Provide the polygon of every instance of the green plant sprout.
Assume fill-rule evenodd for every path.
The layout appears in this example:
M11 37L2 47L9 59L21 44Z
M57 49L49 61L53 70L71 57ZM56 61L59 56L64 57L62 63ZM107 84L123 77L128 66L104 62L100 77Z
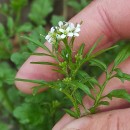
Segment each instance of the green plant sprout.
M33 53L33 55L40 56L46 56L55 59L55 62L31 62L31 64L51 65L54 71L63 75L63 78L53 81L47 82L43 80L18 79L15 80L20 81L30 82L38 84L37 87L33 87L33 94L35 95L38 91L40 89L47 86L51 88L55 89L65 94L67 97L72 103L74 108L72 110L66 109L65 108L66 113L67 113L73 117L78 118L82 117L87 115L96 113L98 110L97 108L102 105L109 105L109 100L106 100L106 98L112 100L113 97L120 98L122 98L130 102L130 96L126 90L124 89L120 89L114 90L107 94L108 95L103 95L104 90L107 84L112 78L116 77L120 79L123 83L126 79L130 81L130 75L127 74L122 72L118 67L119 64L127 58L130 54L130 47L128 46L122 49L122 50L118 55L115 60L111 70L108 70L108 66L104 63L96 58L96 57L105 52L117 47L118 46L114 46L97 52L93 52L102 39L102 37L97 40L97 41L92 47L87 54L84 54L85 46L83 42L78 49L74 55L74 46L76 37L78 37L81 30L82 22L78 24L74 24L69 22L65 22L59 21L58 26L52 27L48 34L45 38L52 46L52 51L44 45L44 44L37 40L35 40L29 37L23 36L26 39L32 42L42 48L43 48L44 52L45 53ZM98 81L95 77L96 76L91 76L86 72L82 69L82 66L86 63L91 66L95 66L102 70L105 73L106 77L103 83L101 85ZM89 108L87 108L84 104L82 99L85 94L89 96L93 101L93 105ZM81 106L83 109L83 111L80 110ZM92 92L93 90L94 94Z

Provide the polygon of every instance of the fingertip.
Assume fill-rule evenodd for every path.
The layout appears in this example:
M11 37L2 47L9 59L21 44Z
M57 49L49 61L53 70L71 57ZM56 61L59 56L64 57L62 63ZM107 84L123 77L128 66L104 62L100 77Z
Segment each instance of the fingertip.
M65 126L74 120L75 119L67 114L65 114L59 122L54 126L52 130L60 130Z
M16 78L22 79L39 80L43 80L47 81L56 80L60 75L53 71L52 68L53 70L52 66L45 65L33 64L29 63L32 62L39 62L37 61L44 62L54 62L54 59L51 58L46 56L45 57L35 56L30 56L28 59L22 66L19 70L17 74L16 73ZM29 82L15 81L15 84L17 88L21 91L25 93L30 94L32 93L32 87L37 86L39 85L37 84L31 83ZM40 48L39 48L35 51L39 52L43 52L44 51ZM44 89L39 90L42 91L46 89Z

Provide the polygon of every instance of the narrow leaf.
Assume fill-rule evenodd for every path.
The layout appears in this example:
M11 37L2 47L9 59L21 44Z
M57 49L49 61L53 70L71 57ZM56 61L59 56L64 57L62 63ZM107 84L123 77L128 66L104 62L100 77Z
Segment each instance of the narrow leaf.
M75 118L78 118L78 115L73 111L68 109L65 109L63 110L67 113L71 116Z
M52 70L61 74L65 74L66 73L61 70L52 69Z
M24 36L20 36L23 38L28 40L33 43L42 48L50 53L52 52L43 44L36 40L29 37Z
M101 36L92 47L86 56L86 57L90 57L90 56L94 50L101 41L103 37Z
M30 62L31 64L35 64L48 65L55 66L59 67L59 65L54 63L48 62Z
M115 71L117 72L115 76L116 77L117 77L123 82L126 80L130 81L130 74L123 73L119 68L116 68Z
M98 105L107 105L108 107L109 103L108 101L102 101L98 103L100 104Z
M75 93L76 99L77 100L79 104L83 104L82 100L82 96L81 96L80 92L76 91L78 92Z
M80 89L89 96L93 99L94 99L94 98L90 91L89 87L79 82L75 82L75 85L78 86L79 90Z
M40 84L45 85L43 84L47 85L48 83L43 80L36 80L24 79L17 78L14 80L19 81L21 81L34 83Z
M32 53L32 55L43 56L48 56L52 57L54 56L44 53Z
M97 57L98 56L103 53L113 49L119 46L117 45L111 47L110 48L104 49L93 54L91 58Z
M83 42L78 51L79 56L80 55L82 55L84 50L85 44Z
M125 47L121 50L121 51L117 56L114 62L114 67L118 66L119 64L130 56L130 46L129 45Z
M112 99L112 97L121 98L127 100L129 103L130 101L130 94L124 89L119 89L111 91L108 95L105 96L108 97L110 99Z
M89 61L91 66L96 66L103 70L104 71L108 70L107 69L107 67L103 62L96 59L92 59Z

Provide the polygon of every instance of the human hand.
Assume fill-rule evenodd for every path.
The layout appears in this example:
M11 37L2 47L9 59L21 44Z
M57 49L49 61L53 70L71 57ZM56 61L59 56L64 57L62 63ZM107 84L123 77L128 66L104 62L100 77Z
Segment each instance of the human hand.
M83 22L81 30L80 37L78 37L76 41L75 48L76 48L80 47L78 43L86 43L86 52L87 52L98 38L103 35L104 37L101 44L98 47L99 50L109 47L117 41L121 39L126 39L130 38L130 1L128 0L98 0L94 1L87 7L77 15L73 18L70 21L74 23L79 23L80 21L84 21ZM88 117L84 117L76 120L66 114L60 121L53 129L53 130L70 129L75 129L86 130L88 129L93 130L110 129L114 130L119 129L124 129L126 130L130 128L129 123L125 120L127 116L129 119L129 109L126 109L110 111L111 110L116 109L125 108L129 106L129 104L123 100L119 99L114 99L111 103L109 107L105 108L105 107L100 108L99 107L100 111L105 111L107 110L109 112L105 112L93 115ZM43 79L48 81L57 79L59 75L52 71L50 66L46 66L36 65L30 64L31 61L52 61L53 59L46 57L41 57L31 56L24 64L20 69L18 73L17 74L17 78L36 79ZM112 90L113 89L125 87L129 92L129 86L130 82L126 82L123 84L119 81L116 79L112 79L107 86L105 92L106 93ZM32 92L31 88L35 85L31 83L20 82L16 82L16 86L22 91L26 93L30 93ZM130 63L130 58L129 58L119 66L125 73L130 73L129 65ZM89 104L85 103L87 105L91 105L91 102L86 96L84 102L89 102ZM104 78L103 74L99 79L100 82L102 82ZM44 51L40 48L37 49L38 53ZM50 48L51 48L50 44L46 43Z

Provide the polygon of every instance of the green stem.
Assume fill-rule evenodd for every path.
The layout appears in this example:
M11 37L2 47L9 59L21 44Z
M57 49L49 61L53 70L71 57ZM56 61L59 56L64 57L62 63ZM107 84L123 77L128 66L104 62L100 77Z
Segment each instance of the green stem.
M90 108L91 113L95 113L96 111L97 106L98 108L99 103L102 98L102 95L104 90L106 86L109 81L112 74L113 70L109 73L110 74L106 73L106 79L102 86L101 85L100 92L97 94L96 99L92 108Z
M69 92L65 91L61 91L69 98L73 105L77 116L80 117L80 110L78 105L75 99L75 97L70 95Z

